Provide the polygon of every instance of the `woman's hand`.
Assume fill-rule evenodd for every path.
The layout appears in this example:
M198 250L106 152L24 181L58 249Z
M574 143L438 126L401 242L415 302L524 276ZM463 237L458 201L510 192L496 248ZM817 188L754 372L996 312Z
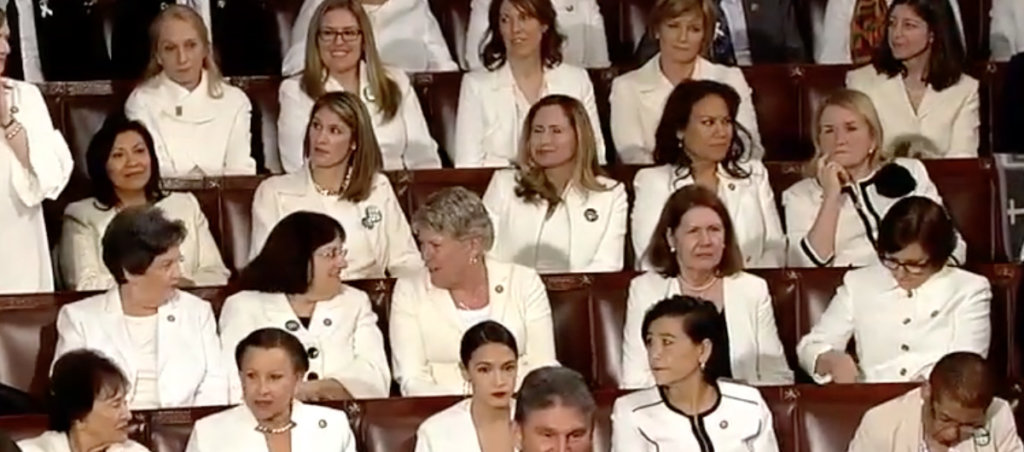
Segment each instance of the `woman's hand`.
M306 402L328 401L349 400L353 398L341 382L334 379L325 379L321 380L307 381L299 384L296 393L296 398L301 401Z
M817 166L817 179L819 184L823 189L826 197L834 199L839 197L843 186L847 184L850 178L845 169L839 164L827 158L828 156L824 155L818 159Z
M819 356L815 368L815 373L819 375L830 375L834 383L843 384L847 384L856 383L859 372L857 364L849 354L833 350Z

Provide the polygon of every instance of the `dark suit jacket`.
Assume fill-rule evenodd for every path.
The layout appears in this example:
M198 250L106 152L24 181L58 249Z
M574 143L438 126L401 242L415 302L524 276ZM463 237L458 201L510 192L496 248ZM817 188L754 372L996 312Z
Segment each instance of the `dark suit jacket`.
M748 35L752 60L754 64L786 63L798 63L810 61L810 56L800 34L794 0L743 0ZM638 46L635 62L638 66L659 52L657 41L647 32Z
M109 79L111 67L103 30L104 12L103 4L86 5L84 1L49 1L49 8L52 13L44 17L40 8L41 2L33 1L36 32L36 36L43 75L46 80L63 81Z
M1004 79L1003 96L995 101L1003 104L996 119L998 123L995 152L1009 152L1019 154L1024 154L1024 83L1020 83L1024 78L1024 52L1013 57L1008 65L1006 75Z

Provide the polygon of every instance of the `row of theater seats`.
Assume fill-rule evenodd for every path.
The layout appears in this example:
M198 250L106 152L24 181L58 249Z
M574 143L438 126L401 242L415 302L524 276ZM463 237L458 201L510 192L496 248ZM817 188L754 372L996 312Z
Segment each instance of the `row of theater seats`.
M871 407L914 388L914 384L883 384L879 385L853 385L820 387L811 385L782 386L761 388L761 392L772 412L775 431L781 452L841 452L846 450L863 414ZM414 450L416 429L426 418L460 400L454 397L383 399L329 404L347 411L352 429L356 437L358 450L362 452L410 452ZM131 436L154 452L183 452L195 421L223 407L174 410L143 411L135 413L135 420L141 428ZM600 391L594 394L597 407L593 440L594 452L609 452L611 437L611 411L615 398L621 394L616 391ZM37 435L47 428L45 415L0 417L0 429L10 432L16 439ZM1018 405L1014 413L1018 426L1024 425L1022 409ZM1004 391L1012 395L1012 388Z
M622 333L626 312L629 283L635 272L595 274L549 275L542 278L546 286L552 309L557 357L560 363L580 372L594 389L606 389L619 387ZM87 292L55 293L0 297L0 382L24 391L39 399L45 392L56 339L55 320L60 306L93 295ZM819 319L842 280L846 269L774 269L752 271L767 281L772 298L778 332L791 368L798 369L795 347L798 341ZM1024 333L1019 326L1024 319L1021 297L1022 269L1018 264L983 264L967 266L971 270L988 277L992 285L990 362L1000 375L1010 378L1023 378ZM388 338L388 324L394 280L364 280L351 283L368 294L383 334ZM217 316L224 299L235 290L231 286L191 289L192 293L210 301ZM811 382L805 373L797 371L797 382ZM384 350L391 356L387 343Z
M766 160L788 161L805 160L813 155L812 122L816 108L827 95L844 86L845 74L852 66L780 65L763 65L743 68L744 73L754 92L753 98L763 143L766 149ZM64 133L76 161L76 177L80 183L86 174L84 156L89 142L108 114L121 108L133 86L127 81L97 81L93 82L54 82L41 84L41 88L56 126ZM456 117L462 72L416 73L412 79L431 133L440 146L442 155L454 146ZM279 112L278 91L280 77L243 77L230 80L247 93L253 104L253 149L258 162L262 162L265 155L272 161L278 155L276 121ZM999 118L1003 116L1002 92L1006 83L1004 63L980 63L970 67L970 74L981 81L981 155L1006 151L1010 144L1002 142ZM609 95L612 81L624 69L611 68L590 71L610 162L615 158L614 145L611 140ZM267 168L278 168L275 162L266 162Z

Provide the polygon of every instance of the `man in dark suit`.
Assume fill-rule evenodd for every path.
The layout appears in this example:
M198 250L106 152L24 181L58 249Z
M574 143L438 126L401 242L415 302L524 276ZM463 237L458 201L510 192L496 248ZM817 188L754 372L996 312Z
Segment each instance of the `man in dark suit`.
M1010 60L1004 80L1003 95L997 101L1002 104L1001 114L995 119L998 123L998 133L996 140L995 152L1006 152L1024 155L1024 83L1020 83L1024 78L1024 53L1019 53Z

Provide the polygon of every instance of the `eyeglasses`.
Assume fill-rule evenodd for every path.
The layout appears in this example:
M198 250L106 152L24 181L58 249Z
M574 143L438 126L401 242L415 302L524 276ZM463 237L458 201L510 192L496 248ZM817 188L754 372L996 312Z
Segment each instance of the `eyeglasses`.
M340 30L334 30L326 29L318 31L318 39L324 43L333 43L338 42L339 38L343 42L353 42L360 38L362 34L361 30L354 28L347 28Z
M883 266L892 271L899 269L901 269L907 273L915 275L923 274L929 267L929 263L927 261L923 262L904 262L889 256L880 255L879 258Z
M343 248L330 248L325 250L314 253L315 256L325 259L334 259L347 256L347 249Z

